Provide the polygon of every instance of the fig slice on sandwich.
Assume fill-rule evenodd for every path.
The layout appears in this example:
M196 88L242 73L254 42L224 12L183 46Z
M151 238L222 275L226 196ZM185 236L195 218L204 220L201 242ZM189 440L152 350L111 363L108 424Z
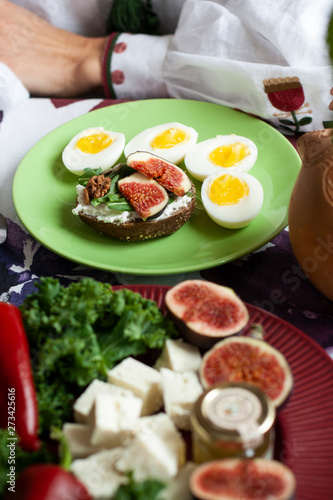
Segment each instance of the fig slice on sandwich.
M150 153L142 151L138 151L129 155L127 158L127 165L148 177L155 180L166 189L178 196L184 196L191 188L191 182L184 170L177 166L160 157Z

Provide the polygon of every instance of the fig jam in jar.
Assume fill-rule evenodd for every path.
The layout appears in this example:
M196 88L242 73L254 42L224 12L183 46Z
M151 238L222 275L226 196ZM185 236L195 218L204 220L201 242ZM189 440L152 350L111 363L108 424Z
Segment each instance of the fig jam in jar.
M191 415L192 437L193 458L196 463L200 463L217 458L273 458L274 438L275 406L262 390L247 383L228 382L214 386L203 393L196 402Z

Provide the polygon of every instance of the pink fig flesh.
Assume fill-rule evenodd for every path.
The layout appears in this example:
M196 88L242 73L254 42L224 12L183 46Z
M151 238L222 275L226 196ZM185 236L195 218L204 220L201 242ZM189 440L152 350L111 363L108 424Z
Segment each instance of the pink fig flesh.
M210 350L206 352L202 360L200 368L200 378L204 387L208 388L216 384L227 382L246 382L260 388L272 400L276 407L279 407L287 398L292 388L293 383L293 379L291 371L286 359L280 352L271 346L265 341L243 336L225 339L217 343Z
M274 460L258 459L249 460L233 459L225 459L223 460L213 460L199 465L192 473L190 479L190 490L195 499L202 500L235 500L239 499L248 500L268 499L273 500L291 500L295 491L296 485L296 480L292 471L280 462Z
M173 318L180 332L189 341L203 348L208 348L222 338L240 333L247 324L249 319L249 314L245 305L237 295L229 288L201 280L187 280L170 289L166 294L165 300L169 315Z
M155 180L166 189L178 196L184 196L191 188L191 182L186 173L179 167L171 163L164 159L150 153L142 151L130 154L127 159L127 165L148 177Z
M169 197L165 189L156 182L139 173L135 173L118 181L118 188L125 198L139 215L144 220L151 217L159 215L166 207L169 201Z

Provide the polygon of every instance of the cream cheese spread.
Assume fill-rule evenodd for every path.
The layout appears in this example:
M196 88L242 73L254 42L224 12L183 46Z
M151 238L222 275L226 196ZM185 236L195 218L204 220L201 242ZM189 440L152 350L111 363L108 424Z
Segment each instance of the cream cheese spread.
M120 211L108 208L107 203L100 203L99 205L95 206L91 204L86 205L83 198L84 186L80 185L77 185L76 189L78 204L71 212L75 215L81 214L95 217L98 221L102 221L108 223L113 223L120 224L128 221L132 221L136 219L140 219L140 216L134 211ZM176 197L174 201L170 203L159 217L154 218L154 220L161 220L167 218L180 209L187 206L191 201L191 196L184 196L180 197Z

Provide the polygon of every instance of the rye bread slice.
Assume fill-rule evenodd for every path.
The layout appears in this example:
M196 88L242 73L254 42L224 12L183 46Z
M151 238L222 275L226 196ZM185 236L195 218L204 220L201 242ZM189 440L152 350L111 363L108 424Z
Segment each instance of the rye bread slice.
M195 186L191 182L191 188L189 192L193 195L187 205L176 210L170 215L164 218L158 218L145 221L138 219L121 223L106 222L99 220L94 216L81 213L78 214L81 220L86 224L101 233L119 240L126 241L137 241L150 239L171 234L178 230L191 216L195 207Z

